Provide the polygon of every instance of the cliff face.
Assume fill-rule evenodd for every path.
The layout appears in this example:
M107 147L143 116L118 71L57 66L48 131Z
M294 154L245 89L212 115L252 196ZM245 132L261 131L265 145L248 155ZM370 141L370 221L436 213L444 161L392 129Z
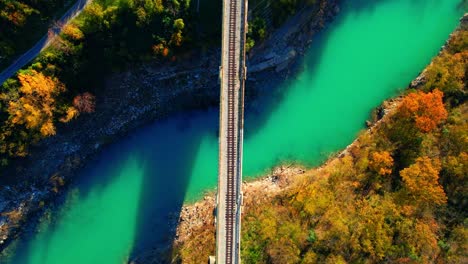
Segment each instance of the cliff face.
M35 146L28 157L12 163L1 179L3 187L0 191L0 248L5 248L8 244L27 224L34 225L34 221L28 221L33 216L39 213L61 193L75 175L78 169L82 167L99 152L102 147L116 140L147 123L164 118L179 112L218 106L219 100L218 70L220 58L218 48L198 55L188 55L175 62L162 65L145 65L137 69L109 77L102 95L97 98L95 114L85 115L59 128L56 136L45 139ZM284 80L295 68L295 62L300 59L312 35L323 27L339 10L335 1L322 0L319 5L306 8L287 21L283 26L271 33L267 40L251 51L248 66L250 68L247 83L249 89L246 96L252 99L263 94L281 93L273 88L279 80ZM306 26L296 27L297 23Z
M263 179L242 185L245 190L242 226L242 260L247 263L465 263L468 234L466 226L467 202L466 182L468 175L468 109L466 83L466 72L468 53L467 16L461 18L461 26L446 43L440 53L411 85L411 92L383 103L374 122L369 122L370 127L343 151L320 167L306 171L296 167L278 167ZM214 195L182 209L172 258L175 263L199 263L214 252L214 230L212 211L214 207ZM420 122L425 115L428 120Z

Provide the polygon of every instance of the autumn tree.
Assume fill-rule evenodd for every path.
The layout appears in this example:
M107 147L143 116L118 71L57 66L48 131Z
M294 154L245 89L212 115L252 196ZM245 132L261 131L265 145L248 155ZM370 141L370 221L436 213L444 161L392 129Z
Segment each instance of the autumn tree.
M464 51L453 55L447 51L443 51L428 67L424 72L425 82L422 88L426 91L430 91L434 89L439 89L447 96L446 100L452 105L457 105L465 99L467 95L465 84L466 65L468 60L468 51Z
M418 204L425 205L429 205L433 204L438 205L444 205L447 201L447 197L442 187L439 183L439 172L441 168L440 160L436 159L432 159L428 157L421 157L416 159L416 163L407 168L402 170L400 174L404 182L404 186L409 196L409 198L414 200Z
M5 20L9 22L15 26L24 26L29 16L35 13L39 13L38 11L32 8L26 4L19 1L9 1L1 0L0 3L1 10L0 13L0 21Z
M164 8L163 1L161 0L132 0L130 1L129 2L131 7L135 10L135 14L138 18L137 23L137 25L142 26L150 24L151 21L156 14L159 14L163 12Z
M371 170L382 176L388 175L392 173L393 159L389 152L385 151L381 151L379 152L373 152L370 159L369 166Z
M447 118L447 112L442 101L443 93L437 89L433 91L428 93L420 92L420 91L411 93L406 96L399 107L399 111L398 111L402 118L409 118L415 125L419 131L426 133L431 131Z
M173 29L174 27L175 32L172 34L170 43L175 46L181 46L183 41L183 38L182 33L185 26L183 19L179 18L179 19L174 20Z
M389 140L395 150L393 151L396 167L399 170L407 167L412 164L417 157L421 155L421 148L425 135L437 128L437 126L447 119L447 111L442 100L443 96L442 92L437 89L427 93L419 91L410 93L403 98L395 112L390 118L390 120L383 123L382 128L383 136Z
M65 116L62 117L58 120L64 123L66 123L73 119L79 115L79 112L75 107L71 106L69 107L68 107L66 111Z
M383 197L376 195L368 198L356 201L356 212L355 217L361 220L357 223L353 223L353 231L350 240L351 249L355 252L363 252L368 255L367 259L374 263L382 261L388 254L389 249L391 246L394 233L388 220L392 218L396 213L395 206L392 200L387 197ZM355 258L360 258L357 256L352 256Z
M95 33L101 30L104 19L104 8L96 2L92 2L92 3L86 6L83 12L85 14L84 16L84 20L82 28L86 33Z
M58 81L46 76L33 70L31 72L18 74L18 78L21 85L19 89L20 93L20 97L18 100L9 102L8 111L10 115L10 122L15 125L23 125L30 130L38 130L43 136L47 136L55 134L55 128L53 122L53 116L55 109L55 96L66 89L64 85Z
M64 84L55 79L33 70L18 73L18 82L14 82L19 86L17 92L16 90L0 94L0 98L6 105L5 111L9 115L0 128L0 155L6 155L7 157L26 156L29 144L42 138L48 136L55 134L54 117L56 110L56 98L60 92L65 90Z
M162 42L158 44L152 46L153 53L156 55L166 57L168 56L170 51L165 42Z
M442 165L442 170L441 181L443 185L445 190L447 191L448 201L450 205L461 210L463 210L468 204L468 185L466 184L468 179L468 152L462 152L457 156L450 156L446 157Z
M95 96L88 92L84 93L76 96L73 101L73 106L81 113L91 113L95 111Z
M28 23L31 19L30 18L39 13L37 10L20 1L0 0L0 53L3 60L18 53L18 45L25 44L23 39L28 39L28 37L23 36L21 31L25 29Z
M62 34L67 38L71 40L78 41L83 39L84 37L84 35L80 28L74 24L70 23L67 23L62 29Z
M466 263L467 258L468 246L468 229L463 224L453 228L450 235L448 243L450 246L446 255L447 263L454 264L462 263Z
M268 248L268 252L270 261L270 263L299 263L300 259L300 250L289 238L285 237L279 237L278 240L271 243Z
M464 30L462 30L454 32L449 40L449 45L447 45L447 51L453 54L463 52L468 50L468 31Z

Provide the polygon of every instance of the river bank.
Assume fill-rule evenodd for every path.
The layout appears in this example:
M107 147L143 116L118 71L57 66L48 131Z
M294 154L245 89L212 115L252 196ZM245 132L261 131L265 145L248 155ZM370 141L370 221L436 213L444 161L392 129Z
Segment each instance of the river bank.
M189 55L180 61L166 65L146 65L137 70L112 76L106 86L105 93L113 96L98 97L95 114L82 117L67 126L59 127L57 136L46 139L33 148L29 157L24 160L14 162L7 172L8 177L4 180L1 193L0 243L4 249L20 232L24 226L34 226L34 216L39 216L44 209L66 190L66 186L72 182L77 170L81 168L107 145L151 121L162 119L179 112L209 107L217 105L219 95L217 78L219 57L219 50L212 50L200 55ZM316 7L302 10L271 35L265 43L253 50L250 55L248 84L250 88L247 97L254 98L274 92L282 92L270 90L276 80L287 78L295 68L287 66L295 65L310 42L302 41L308 39L339 11L335 1L323 1L317 13ZM305 27L295 27L299 23Z

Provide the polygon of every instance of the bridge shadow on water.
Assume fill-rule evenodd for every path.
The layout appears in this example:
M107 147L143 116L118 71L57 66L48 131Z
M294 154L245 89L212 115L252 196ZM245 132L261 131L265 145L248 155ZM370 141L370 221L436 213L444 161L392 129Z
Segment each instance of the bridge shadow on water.
M142 189L137 219L135 242L130 259L141 257L150 252L166 253L170 255L172 243L175 236L175 224L179 216L183 204L187 196L188 186L193 167L202 139L207 137L217 139L218 118L217 111L209 110L202 112L198 112L181 115L171 119L169 125L164 124L158 129L149 132L155 140L151 148L146 147L139 153L147 159L146 172L142 184ZM212 166L216 167L213 171L217 171L217 156L214 152L215 156L209 158L213 161ZM217 177L216 172L212 175L202 176L213 179ZM168 260L160 260L155 263L164 263ZM196 179L202 181L205 179Z
M169 253L175 233L174 226L169 225L171 217L177 219L185 199L193 165L201 140L206 137L217 139L218 111L211 111L195 112L177 115L167 120L162 120L126 137L121 141L106 148L95 161L91 162L83 170L70 191L56 202L56 209L41 219L41 223L31 228L30 232L23 234L19 242L11 248L13 258L4 255L0 256L0 262L33 264L40 263L94 263L98 260L104 260L100 263L111 263L125 255L125 251L130 250L130 260L144 253L164 249ZM213 161L218 161L216 152ZM215 179L216 175L206 176ZM217 162L213 162L213 166L217 166Z

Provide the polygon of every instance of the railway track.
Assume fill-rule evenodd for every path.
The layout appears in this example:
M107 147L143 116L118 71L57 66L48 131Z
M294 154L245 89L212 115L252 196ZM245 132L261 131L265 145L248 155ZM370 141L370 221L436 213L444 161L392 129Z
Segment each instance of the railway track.
M235 129L236 125L235 107L237 103L235 99L236 91L237 66L236 63L236 46L237 0L230 0L229 25L229 38L228 47L229 51L228 60L228 108L227 151L227 180L226 203L225 226L226 230L226 249L225 264L232 264L233 258L233 253L235 249L234 238L236 236L234 228L236 223L235 222L236 200L237 196L236 189L236 176L237 146L236 133Z
M245 44L247 0L223 0L222 66L220 68L221 91L219 157L217 209L216 214L216 257L210 256L210 263L223 264L240 264L239 248L240 244L241 203L242 199L241 195L242 161L243 121L243 105L245 70Z

